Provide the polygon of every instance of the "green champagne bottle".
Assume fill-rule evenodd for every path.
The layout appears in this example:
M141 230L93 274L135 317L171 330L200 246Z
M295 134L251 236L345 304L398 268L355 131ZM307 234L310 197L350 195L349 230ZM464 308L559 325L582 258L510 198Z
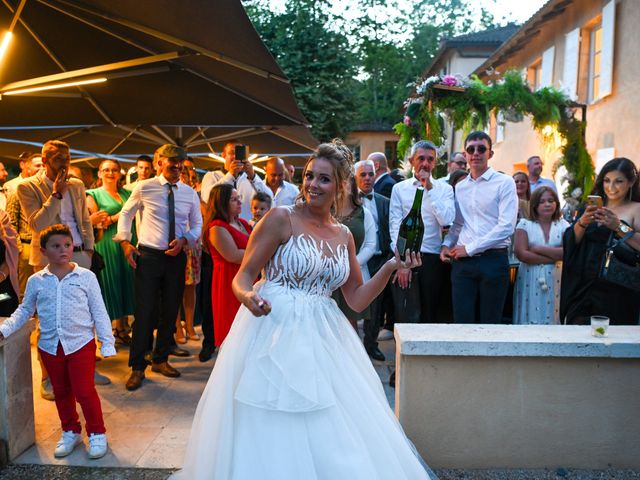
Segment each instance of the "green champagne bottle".
M424 226L421 214L421 208L424 188L418 186L414 199L412 207L401 223L396 244L401 260L405 262L405 251L408 249L413 252L420 253L424 230Z

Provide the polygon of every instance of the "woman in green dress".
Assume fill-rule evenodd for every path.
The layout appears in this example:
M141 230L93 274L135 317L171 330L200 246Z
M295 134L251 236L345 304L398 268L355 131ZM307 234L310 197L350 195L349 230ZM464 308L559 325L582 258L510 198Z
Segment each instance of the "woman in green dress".
M123 344L130 344L130 338L128 332L128 315L134 314L134 272L126 260L119 244L112 240L117 231L117 224L121 209L132 192L120 187L122 172L120 164L115 160L105 160L100 163L98 174L98 188L87 190L87 204L91 217L92 223L97 232L95 250L102 256L104 263L104 268L99 272L98 277L106 307L111 319L115 321L115 334L116 342Z

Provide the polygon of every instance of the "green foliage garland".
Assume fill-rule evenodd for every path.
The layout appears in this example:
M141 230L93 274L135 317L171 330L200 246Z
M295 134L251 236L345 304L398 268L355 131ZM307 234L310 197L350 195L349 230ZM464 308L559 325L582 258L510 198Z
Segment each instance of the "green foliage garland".
M592 187L594 178L594 166L586 147L584 133L586 125L575 117L570 99L562 92L552 87L545 87L532 92L519 71L511 69L498 81L485 84L476 77L466 80L454 76L434 77L416 82L416 94L405 103L406 109L404 120L393 127L399 136L398 154L403 157L413 142L422 139L430 140L439 146L444 140L444 121L448 121L456 130L462 130L466 133L484 128L488 125L491 113L501 111L507 121L520 121L525 115L529 115L534 128L539 131L548 126L555 127L563 140L560 164L566 167L568 186L564 196L576 203L580 199L585 199Z

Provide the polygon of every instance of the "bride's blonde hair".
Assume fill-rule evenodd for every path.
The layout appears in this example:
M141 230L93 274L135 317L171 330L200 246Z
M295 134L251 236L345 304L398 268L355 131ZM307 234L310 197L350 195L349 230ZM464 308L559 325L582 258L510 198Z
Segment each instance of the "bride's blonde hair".
M349 195L348 182L353 175L353 170L354 158L352 152L344 143L341 139L335 138L331 142L320 144L314 151L305 164L302 177L304 182L306 171L311 161L320 158L326 160L332 165L336 183L336 197L332 205L332 213L335 214L337 204L341 205L345 197ZM303 190L301 187L300 192L296 198L296 203L305 203Z

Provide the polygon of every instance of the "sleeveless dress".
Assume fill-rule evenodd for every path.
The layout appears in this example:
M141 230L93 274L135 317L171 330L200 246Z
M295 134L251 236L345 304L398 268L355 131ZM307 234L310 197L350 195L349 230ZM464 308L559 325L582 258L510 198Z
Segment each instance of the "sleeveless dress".
M239 269L240 265L227 261L208 240L208 231L214 226L222 227L228 231L239 249L246 249L249 236L235 228L225 221L218 219L210 223L207 230L207 242L213 261L212 291L211 289L213 314L215 346L222 345L236 316L240 303L232 292L231 283ZM239 219L247 232L251 233L251 228L245 220Z
M348 228L353 237L356 251L359 257L365 241L365 208L359 204L350 215L342 219L341 223ZM336 302L341 310L349 320L357 320L371 317L371 310L370 306L361 312L356 312L350 308L340 289L336 289L331 296ZM371 257L375 249L375 237L373 240L373 248L369 248L372 254L366 254L368 257L364 263L364 268L366 268L366 264ZM370 277L367 270L366 275L363 270L363 278L366 282ZM361 262L361 269L363 267Z
M134 271L128 263L119 244L113 241L113 237L117 232L117 222L104 229L102 239L95 243L94 249L103 257L105 267L98 273L98 278L109 317L115 319L134 314L135 307L134 292ZM114 215L119 212L131 194L128 190L122 188L117 191L123 202L119 202L101 188L87 190L86 194L94 199L99 209L106 212L110 215ZM136 244L135 237L131 243Z
M514 311L513 324L560 324L559 312L561 283L562 263L534 265L521 262L518 269L514 293ZM526 231L529 245L545 245L549 247L562 247L563 232L570 226L563 218L551 223L548 242L545 239L540 223L522 218L515 228Z
M341 286L349 277L348 231L345 226L336 239L324 240L299 231L292 213L292 236L278 248L265 267L262 279L253 288L273 305L271 314L257 318L244 305L240 307L197 408L182 470L173 475L172 479L197 480L428 480L430 476L388 405L381 383L356 333L331 297L331 292Z

